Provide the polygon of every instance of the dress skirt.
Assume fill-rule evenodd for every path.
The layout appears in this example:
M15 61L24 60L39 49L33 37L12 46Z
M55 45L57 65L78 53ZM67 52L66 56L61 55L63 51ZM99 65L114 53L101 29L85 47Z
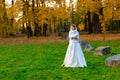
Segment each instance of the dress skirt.
M65 56L64 63L63 62L64 67L86 67L87 66L86 63L83 52L82 51L81 47L79 42L70 42L68 46L67 51Z

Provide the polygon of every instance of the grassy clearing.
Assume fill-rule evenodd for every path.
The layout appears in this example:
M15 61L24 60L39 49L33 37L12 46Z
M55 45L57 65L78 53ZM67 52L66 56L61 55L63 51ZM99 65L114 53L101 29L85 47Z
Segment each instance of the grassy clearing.
M21 44L5 45L1 45L0 48L0 80L119 80L120 74L120 68L110 68L105 66L104 62L107 57L120 53L120 41L114 41L100 42L96 41L98 42L90 42L95 48L102 45L107 45L111 46L111 54L103 56L94 56L92 52L84 52L88 67L86 68L65 68L61 67L62 61L63 63L64 55L65 55L68 43L64 42L65 43L53 43L35 44Z

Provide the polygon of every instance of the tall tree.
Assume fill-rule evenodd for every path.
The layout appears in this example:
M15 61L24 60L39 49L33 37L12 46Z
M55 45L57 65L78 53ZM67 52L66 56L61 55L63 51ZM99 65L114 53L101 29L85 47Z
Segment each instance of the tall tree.
M32 10L31 10L31 6L30 3L31 3L29 0L23 0L24 5L23 5L23 26L24 24L27 24L25 25L26 26L26 32L27 32L27 35L29 39L29 37L33 36L33 31L32 31L32 20L33 20L33 16L32 16ZM24 26L23 27L24 27Z
M3 20L4 24L3 25L4 27L2 29L2 33L4 37L8 37L9 36L8 27L5 25L8 25L9 26L7 14L6 9L5 0L3 0Z

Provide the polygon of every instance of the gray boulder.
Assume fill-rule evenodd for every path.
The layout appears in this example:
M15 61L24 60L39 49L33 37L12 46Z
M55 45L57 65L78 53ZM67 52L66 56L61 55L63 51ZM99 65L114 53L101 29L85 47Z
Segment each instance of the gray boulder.
M88 43L85 47L84 51L93 51L94 50L92 46L89 44Z
M116 55L115 55L111 57L108 57L105 61L106 66L111 67L120 67L120 54Z
M82 48L83 46L84 50L85 51L93 51L94 50L92 46L88 43L82 40L80 40L80 44Z
M108 46L102 46L98 47L96 50L95 48L94 55L103 55L111 53L110 52L110 47Z
M82 40L79 40L81 47L85 48L86 46L87 44L88 46L88 43Z

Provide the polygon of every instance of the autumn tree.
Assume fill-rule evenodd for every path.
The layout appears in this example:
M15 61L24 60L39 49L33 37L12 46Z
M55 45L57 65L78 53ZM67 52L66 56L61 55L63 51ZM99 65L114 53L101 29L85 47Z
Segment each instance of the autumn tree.
M83 13L80 15L82 16L81 19L82 17L85 21L84 20L85 24L85 27L88 28L88 32L90 33L94 33L92 32L96 33L100 33L100 26L99 15L99 11L101 7L100 3L101 4L102 3L98 0L78 0L77 7L78 10L82 12L79 13Z
M105 31L109 28L113 28L111 29L116 28L117 28L117 25L120 26L120 14L119 16L120 12L120 0L111 0L107 1L109 0L104 0L102 5L103 9L102 8L103 15L101 19L103 20L101 20L102 24L102 28L103 32L107 32ZM118 20L118 22L116 26L110 24L113 23L113 20L115 24Z
M78 0L77 5L77 9L82 13L84 13L80 15L85 17L82 18L85 20L85 25L86 29L88 26L88 32L91 33L101 33L101 31L104 32L107 30L107 26L109 26L109 25L113 19L113 14L114 16L114 20L116 15L119 16L118 13L119 15L119 8L118 8L120 4L119 1L120 0L114 0L116 1L110 0ZM116 9L117 6L117 11Z
M11 20L11 17L13 16L9 15L9 10L8 12L9 6L10 5L7 5L5 0L1 0L0 3L0 13L1 11L0 18L0 23L1 21L0 27L1 25L0 30L0 35L3 37L8 37L11 35L9 34L14 34L13 20Z

